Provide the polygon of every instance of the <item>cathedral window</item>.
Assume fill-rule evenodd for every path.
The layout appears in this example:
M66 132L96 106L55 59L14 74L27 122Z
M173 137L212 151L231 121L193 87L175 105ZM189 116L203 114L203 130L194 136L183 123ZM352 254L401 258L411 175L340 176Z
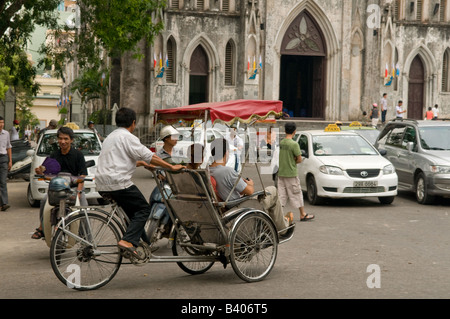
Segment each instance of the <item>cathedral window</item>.
M168 64L166 76L166 83L176 83L176 45L174 40L171 36L167 42L167 56Z
M234 51L234 44L230 41L229 41L226 46L225 55L225 85L228 86L232 86L235 84L234 75L234 62L235 58Z
M450 63L450 49L447 49L444 54L442 68L442 92L450 92L449 78L450 68L449 61Z

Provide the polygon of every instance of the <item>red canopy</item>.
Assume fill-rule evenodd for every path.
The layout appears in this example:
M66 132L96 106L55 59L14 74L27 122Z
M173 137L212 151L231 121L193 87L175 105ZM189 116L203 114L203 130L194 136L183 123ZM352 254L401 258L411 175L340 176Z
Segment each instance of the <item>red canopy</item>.
M172 124L182 119L185 121L192 121L196 119L205 119L205 116L213 122L214 124L216 120L220 120L230 125L234 122L237 121L248 123L254 119L260 120L265 119L271 115L276 116L282 116L282 101L254 100L246 100L242 99L223 102L204 103L163 110L155 110L155 122L163 122L167 124Z

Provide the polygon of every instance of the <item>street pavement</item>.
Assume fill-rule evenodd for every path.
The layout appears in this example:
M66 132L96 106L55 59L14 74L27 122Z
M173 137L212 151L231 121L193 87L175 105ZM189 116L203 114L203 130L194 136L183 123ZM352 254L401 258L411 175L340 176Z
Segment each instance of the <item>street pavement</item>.
M299 212L295 209L296 233L292 240L280 246L275 267L266 279L257 283L245 283L236 276L230 264L225 270L220 263L203 275L193 276L184 273L175 263L149 264L142 267L123 265L114 279L104 287L94 291L78 292L68 288L60 282L53 273L49 260L49 250L44 241L30 239L31 234L38 225L39 208L30 208L26 199L27 181L11 180L8 184L11 208L5 212L0 212L0 299L113 299L117 298L144 299L305 299L345 299L430 298L445 299L450 298L450 281L448 277L450 266L450 244L449 225L450 200L440 199L435 205L423 206L416 203L414 197L408 193L400 193L392 205L382 206L377 199L333 200L322 206L311 206L306 202L306 211L317 216L312 222L299 222ZM155 185L147 171L139 167L134 180L147 198ZM256 180L254 168L244 175ZM270 175L263 175L266 185L271 183ZM160 249L164 253L165 245Z

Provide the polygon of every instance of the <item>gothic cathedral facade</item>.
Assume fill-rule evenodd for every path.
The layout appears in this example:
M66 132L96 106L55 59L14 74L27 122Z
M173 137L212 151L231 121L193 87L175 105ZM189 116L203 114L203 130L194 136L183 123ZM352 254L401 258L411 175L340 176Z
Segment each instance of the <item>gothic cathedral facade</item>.
M372 103L379 103L384 92L388 94L388 118L395 118L395 105L399 99L407 109L407 118L422 119L426 109L438 103L442 114L450 113L450 0L209 0L168 0L166 9L153 18L164 20L165 28L152 44L140 43L146 57L141 62L125 55L122 60L120 105L134 108L140 116L141 124L151 124L155 109L169 108L198 103L242 99L282 100L285 109L293 118L306 119L351 121L359 119L362 113L369 110Z

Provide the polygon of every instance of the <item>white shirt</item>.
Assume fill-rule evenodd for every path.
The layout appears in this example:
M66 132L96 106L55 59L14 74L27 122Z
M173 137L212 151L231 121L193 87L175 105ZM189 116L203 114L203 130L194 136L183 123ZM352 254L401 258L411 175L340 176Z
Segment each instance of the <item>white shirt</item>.
M387 110L387 104L388 106L387 101L387 99L386 98L382 98L381 101L381 109L382 111Z
M228 132L225 137L229 144L230 149L230 153L239 154L241 153L241 150L244 145L242 138L240 138L237 134L237 132L233 139L233 137L230 136L232 135Z
M433 115L436 119L439 115L439 111L438 108L434 107L433 106L432 113L433 111Z
M131 179L136 169L136 161L141 160L150 163L154 153L150 151L147 147L143 145L137 137L124 128L118 128L111 133L103 142L97 165L97 171L95 175L96 186L98 191L113 191L125 189L134 185Z
M396 116L402 118L403 118L403 113L400 113L403 111L402 106L397 105L396 108Z

